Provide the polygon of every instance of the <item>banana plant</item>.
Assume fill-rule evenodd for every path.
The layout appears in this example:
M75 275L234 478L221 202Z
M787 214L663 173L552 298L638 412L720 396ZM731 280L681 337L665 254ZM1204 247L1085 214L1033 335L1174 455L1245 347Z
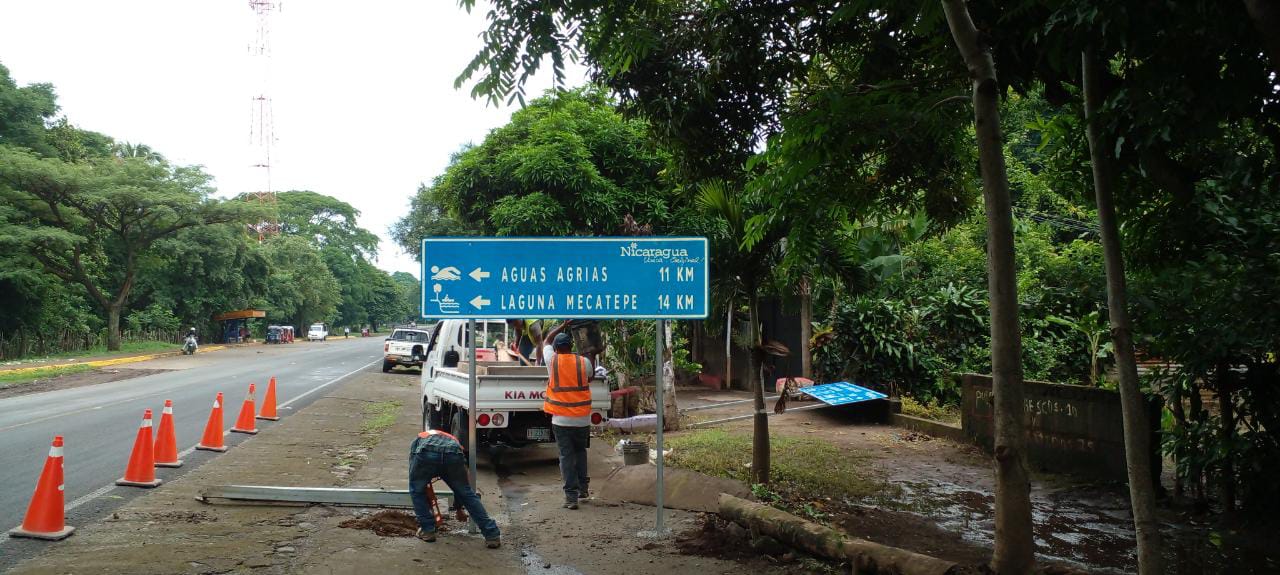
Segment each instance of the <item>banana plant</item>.
M1083 336L1087 342L1090 361L1090 385L1097 387L1102 383L1102 377L1100 371L1101 360L1109 356L1111 351L1111 342L1105 340L1109 335L1109 326L1107 321L1097 309L1074 320L1051 315L1045 319L1049 321L1068 328Z

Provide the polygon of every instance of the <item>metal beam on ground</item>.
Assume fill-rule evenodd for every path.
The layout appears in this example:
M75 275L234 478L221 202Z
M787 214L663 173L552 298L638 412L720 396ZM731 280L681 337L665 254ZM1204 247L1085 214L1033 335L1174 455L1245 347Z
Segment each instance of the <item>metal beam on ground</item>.
M413 508L412 502L408 490L398 490L374 488L329 488L249 485L220 485L203 488L196 499L204 503L212 504L220 500L262 503L286 503L323 504L343 506L402 508ZM436 490L437 497L453 497L452 492L447 490Z

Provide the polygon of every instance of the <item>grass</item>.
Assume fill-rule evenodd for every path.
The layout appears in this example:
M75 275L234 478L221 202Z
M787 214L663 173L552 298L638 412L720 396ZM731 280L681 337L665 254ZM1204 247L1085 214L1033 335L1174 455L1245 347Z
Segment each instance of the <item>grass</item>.
M182 347L178 344L161 341L132 341L122 342L119 352L109 352L104 345L78 351L57 353L41 357L24 358L14 363L24 363L102 355L154 353L159 352L176 350Z
M403 405L401 401L387 401L367 404L362 411L367 416L361 427L361 433L364 437L366 446L371 447L376 444L382 433L394 424Z
M866 469L867 456L847 452L834 444L818 438L795 438L773 434L771 441L770 490L783 499L811 499L815 498L856 499L871 496L885 489L885 483ZM673 465L711 475L749 482L752 437L748 434L708 428L669 438L666 443L673 450L668 460Z
M902 414L955 425L959 425L961 418L958 406L923 404L908 396L901 397Z
M51 378L65 375L90 371L94 367L83 364L74 364L72 365L57 366L15 373L0 372L0 388L8 387L32 383L38 380Z

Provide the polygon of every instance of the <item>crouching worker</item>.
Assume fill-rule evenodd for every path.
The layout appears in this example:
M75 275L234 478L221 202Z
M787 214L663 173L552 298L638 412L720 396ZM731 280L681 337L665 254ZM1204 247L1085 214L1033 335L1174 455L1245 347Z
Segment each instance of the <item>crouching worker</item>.
M434 478L441 478L452 492L455 499L468 511L483 535L488 548L500 548L500 532L495 521L490 517L470 484L468 477L467 457L461 445L453 435L437 430L429 430L419 434L411 446L409 473L410 494L419 526L417 537L427 542L434 542L436 538L436 521L425 491Z

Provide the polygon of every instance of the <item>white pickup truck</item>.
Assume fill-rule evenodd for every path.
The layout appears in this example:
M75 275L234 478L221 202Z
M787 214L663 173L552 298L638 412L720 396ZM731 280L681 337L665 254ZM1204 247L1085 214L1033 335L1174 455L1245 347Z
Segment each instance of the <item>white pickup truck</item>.
M382 372L389 372L397 365L412 367L421 367L426 356L425 352L432 328L428 326L416 327L396 327L392 333L384 342L384 360L382 366Z
M477 402L476 429L479 445L495 454L506 448L553 442L550 416L541 411L548 378L546 366L521 366L517 361L497 361L496 343L506 340L503 322L478 320L477 325ZM455 435L464 445L468 444L469 358L466 320L442 320L432 328L421 376L423 429L440 429ZM595 377L591 382L592 411L591 420L594 425L601 425L607 417L610 401L607 383Z

